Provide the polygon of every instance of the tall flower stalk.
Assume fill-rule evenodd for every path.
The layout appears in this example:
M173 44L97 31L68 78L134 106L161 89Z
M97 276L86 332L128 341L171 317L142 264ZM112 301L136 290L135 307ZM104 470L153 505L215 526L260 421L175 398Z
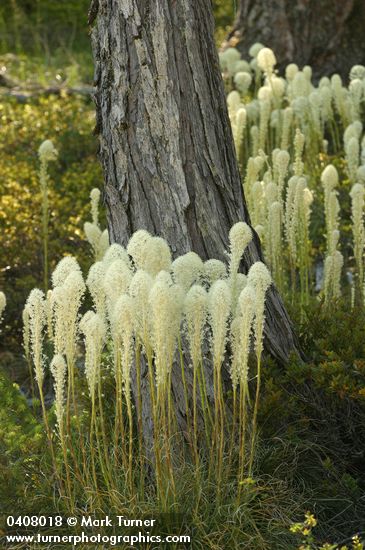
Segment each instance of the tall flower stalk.
M202 363L202 345L207 315L207 292L201 285L193 285L188 292L185 298L184 307L187 329L188 340L192 362L193 374L193 439L194 457L197 471L199 468L198 431L198 412L197 407L198 401L197 397L198 378ZM208 430L209 430L206 409L207 404L205 400L202 391L200 395L203 412L205 427L205 431L208 439Z
M254 288L256 297L255 306L255 322L254 326L255 342L255 348L257 365L256 391L252 422L252 427L251 444L248 473L251 478L252 472L257 435L257 420L261 382L261 368L263 345L263 335L265 319L265 305L266 293L272 282L271 276L266 266L260 262L256 262L250 269L248 275L248 284Z
M362 295L363 291L364 271L363 258L365 242L364 212L365 198L365 189L362 184L356 183L352 188L350 193L351 199L352 224L353 242L353 246L357 272L357 282L356 286L358 295Z
M229 287L225 281L216 281L212 286L209 292L208 302L211 330L211 345L213 360L214 392L214 425L212 442L211 463L211 468L213 465L213 450L216 454L217 494L220 499L223 463L224 437L224 419L225 417L224 408L222 378L222 365L224 361L227 337L228 321L231 305L231 293Z
M34 366L35 378L38 388L41 404L44 423L52 460L55 475L58 480L60 487L62 492L62 482L58 472L55 450L54 449L52 435L48 420L43 389L43 385L45 373L45 367L43 349L43 342L46 323L46 304L44 294L40 289L33 289L30 294L27 300L26 307L29 317L29 341L30 353Z
M40 163L39 177L41 194L42 208L42 230L43 252L43 265L44 287L44 291L47 292L48 288L48 242L49 238L48 234L49 216L48 187L49 178L48 173L48 163L57 159L58 153L51 140L45 140L39 147L38 152Z
M236 371L235 378L239 385L239 420L238 424L239 430L239 448L238 471L238 499L240 494L244 475L244 470L246 463L246 439L248 415L247 413L248 391L248 361L251 344L251 338L256 306L257 304L256 293L252 285L248 285L242 291L239 298L239 315L236 320L237 324L237 329L236 340L234 346L234 363Z

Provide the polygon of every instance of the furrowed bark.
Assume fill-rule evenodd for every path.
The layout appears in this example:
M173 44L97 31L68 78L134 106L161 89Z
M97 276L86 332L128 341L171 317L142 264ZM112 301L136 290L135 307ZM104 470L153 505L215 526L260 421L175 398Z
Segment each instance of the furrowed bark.
M100 135L100 156L104 169L106 202L111 240L125 245L133 231L143 228L167 240L175 256L194 249L203 259L216 258L225 261L229 229L238 221L250 222L244 198L227 110L224 91L213 34L213 21L211 3L204 0L100 0L97 19L92 34L95 70L97 129ZM276 290L273 286L267 295L265 347L279 362L286 363L291 352L300 352L291 322ZM256 234L242 262L242 268L246 273L253 262L262 259L259 240ZM177 399L182 423L185 413L182 399ZM178 377L174 381L174 392L181 393Z

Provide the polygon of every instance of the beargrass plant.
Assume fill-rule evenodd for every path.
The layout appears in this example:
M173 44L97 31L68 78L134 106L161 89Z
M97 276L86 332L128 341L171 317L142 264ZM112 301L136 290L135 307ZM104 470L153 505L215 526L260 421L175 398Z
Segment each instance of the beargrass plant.
M363 185L359 183L355 183L352 188L350 193L351 199L352 227L354 246L354 253L357 273L356 282L356 288L359 295L362 296L363 292L363 286L364 270L363 259L365 240L364 217L364 208L365 200L364 202L365 189Z
M194 468L197 488L203 483L203 472L206 467L211 484L214 474L217 501L222 503L228 479L235 489L238 505L242 497L245 476L252 478L257 440L257 419L262 371L262 345L266 291L271 283L271 277L264 263L256 262L246 276L237 272L242 256L253 235L248 224L239 221L229 232L230 246L228 271L222 262L213 259L203 262L196 253L190 252L172 261L171 252L165 241L141 229L132 236L126 249L113 243L101 258L92 265L85 283L76 259L68 255L61 260L52 274L52 288L46 297L38 288L31 292L24 310L24 349L32 363L41 402L45 427L60 495L73 511L81 494L96 505L105 491L113 498L121 488L128 499L135 499L151 475L155 482L156 495L163 510L170 510L176 500L176 481L181 461L187 461ZM172 384L175 369L181 369L187 424L182 435L178 426ZM54 387L56 432L52 431L45 406L43 387L47 369L51 370ZM253 402L249 395L249 358L252 351L256 358L256 388ZM142 412L146 406L151 412L152 440L147 439ZM114 406L111 416L105 398L105 385L114 384ZM90 291L94 307L81 315L86 288ZM226 369L231 375L233 400L228 399L224 375ZM148 387L141 391L141 368L148 368ZM54 356L50 361L45 358L46 341ZM192 371L192 388L187 383L187 370ZM87 393L86 403L78 392ZM81 349L83 367L79 367ZM84 406L90 419L88 426Z
M49 238L48 233L49 215L48 192L48 186L49 178L47 169L49 163L57 159L58 153L51 140L45 140L40 146L38 150L38 154L40 162L39 178L40 184L42 207L42 229L43 251L43 265L44 287L44 291L47 292L48 288L48 242Z
M323 171L321 175L321 180L324 191L324 210L326 226L326 256L324 266L324 296L325 302L328 306L334 300L338 300L341 295L341 275L344 262L343 256L338 249L340 235L339 228L339 217L340 207L338 199L338 192L335 190L339 183L339 179L337 170L333 165L329 164Z
M86 476L98 493L102 486L109 490L117 490L108 455L110 428L104 408L103 386L110 373L115 385L113 447L115 455L123 466L125 486L131 498L136 494L136 478L144 479L143 470L153 467L159 500L166 509L176 496L176 461L177 423L172 396L172 373L178 363L181 373L187 424L184 435L192 462L198 472L207 463L210 474L217 472L217 499L221 498L227 449L237 450L237 474L238 499L245 471L250 478L254 467L261 374L265 291L271 280L264 268L252 268L247 277L237 272L241 257L253 234L246 224L237 224L231 229L228 271L223 263L213 259L203 262L193 251L172 261L170 249L165 241L140 229L132 236L126 250L116 244L109 246L107 230L102 230L99 221L100 190L94 188L91 192L91 221L84 224L85 234L92 248L95 262L90 269L85 282L95 307L80 318L86 287L76 260L68 256L59 263L52 277L53 287L43 299L45 316L41 331L43 339L49 341L55 359L51 361L58 401L57 423L61 449L73 464L70 470L65 469L66 486L70 489L71 470L79 480ZM323 292L327 304L340 298L344 259L339 249L341 227L339 191L342 184L337 168L326 161L329 152L340 152L343 140L345 171L340 174L351 182L353 244L359 295L363 285L363 226L362 126L361 120L363 96L355 72L347 89L338 77L321 80L317 87L312 84L310 67L287 66L285 78L277 76L275 54L261 44L250 49L251 61L246 63L232 47L221 54L223 74L232 90L226 97L239 161L244 174L244 189L254 228L262 241L267 261L278 287L294 304L299 293L300 310L304 313L312 292L311 237L312 209L318 193L311 175L317 158L321 159L323 196L321 207L325 215L326 239ZM82 339L85 350L85 376L91 411L89 439L85 438L77 395L85 381L77 364ZM143 431L143 397L139 383L143 366L147 365L149 392L148 402L153 423L152 451L146 452ZM24 345L26 358L33 362L38 386L42 364L32 350L29 306L24 309ZM250 396L248 377L250 349L256 357L256 377L255 396ZM226 403L222 371L231 372L232 402ZM68 448L76 430L80 439L79 449ZM192 370L192 389L188 381L187 352ZM51 157L51 153L43 159L43 176ZM209 389L209 373L212 378L214 400ZM208 355L211 361L211 373L206 364ZM135 467L136 452L140 471ZM200 443L202 434L206 449Z

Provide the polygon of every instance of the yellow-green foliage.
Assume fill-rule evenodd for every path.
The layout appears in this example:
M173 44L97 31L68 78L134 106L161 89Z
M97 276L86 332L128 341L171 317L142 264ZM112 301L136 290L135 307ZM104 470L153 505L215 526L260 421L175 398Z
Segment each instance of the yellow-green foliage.
M89 194L91 189L100 185L102 178L101 169L96 157L96 139L92 134L94 123L94 109L91 101L76 97L49 96L25 104L9 100L0 102L0 171L1 175L0 186L0 286L8 296L8 306L4 324L12 323L12 330L20 327L19 320L24 299L31 288L41 284L42 270L41 214L41 197L38 173L39 165L37 150L44 139L51 138L59 152L59 159L49 167L49 208L50 212L49 239L50 268L64 253L76 251L82 264L90 255L87 245L83 241L83 221L89 217Z
M226 37L231 26L233 22L236 11L237 0L213 0L213 6L216 25L216 29L215 36L218 47Z

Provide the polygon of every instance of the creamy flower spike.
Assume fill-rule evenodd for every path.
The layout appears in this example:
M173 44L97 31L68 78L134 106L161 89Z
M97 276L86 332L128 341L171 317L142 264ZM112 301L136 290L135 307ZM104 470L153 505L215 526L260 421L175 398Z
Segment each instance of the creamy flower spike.
M348 174L352 182L356 182L357 170L359 165L360 147L359 141L357 137L351 137L345 146L345 150L347 163L347 168Z
M269 48L263 48L258 51L257 57L257 63L260 69L269 76L271 76L273 72L275 66L277 62L274 52Z
M364 201L365 193L365 187L361 184L357 183L353 185L350 194L351 200L352 222L352 229L354 244L354 253L359 279L359 283L362 284L364 271L363 264L363 257L365 242L364 213L365 199Z
M338 231L340 206L337 197L337 192L332 190L329 195L327 204L325 206L326 225L327 231L327 245L328 253L332 254L337 246L338 238L336 242L334 239L334 235L337 235Z
M27 299L26 306L29 316L29 328L30 350L31 356L33 360L35 372L35 377L39 386L42 387L44 376L44 369L43 344L44 330L47 322L46 305L44 294L40 289L33 289Z
M245 72L241 71L243 72L237 72L234 77L234 82L237 89L242 95L246 94L252 82L252 77L249 73L245 71Z
M204 262L204 278L208 283L212 284L219 279L223 279L227 277L227 269L225 265L221 260L211 259Z
M126 294L122 294L116 302L113 311L111 322L114 336L117 340L117 344L121 344L121 360L123 387L125 392L129 398L130 386L130 370L132 365L134 340L133 339L135 327L135 311L133 299Z
M159 237L152 237L148 242L148 246L146 247L142 264L142 268L149 272L152 276L156 276L160 271L169 271L171 267L172 259L171 255L171 251L167 243L163 238Z
M243 385L247 384L248 380L248 360L250 349L253 324L256 306L256 294L254 288L249 285L244 288L240 294L238 302L239 303L240 319L238 338L238 342L239 347L235 351L239 359L235 363L237 371L233 373L232 378L235 382L239 382Z
M207 316L207 308L208 296L206 291L201 285L193 285L186 294L184 302L184 313L186 321L189 345L194 366L197 366L198 361L201 359L201 351L204 332Z
M252 45L249 50L249 55L254 58L256 58L258 54L261 50L265 48L265 46L261 43L257 42Z
M229 109L235 111L242 105L241 102L241 98L238 92L234 90L229 93L227 97L227 102Z
M100 228L98 226L93 223L89 222L85 222L84 225L84 229L86 236L87 239L94 249L95 250L99 249L98 248L99 242L102 232Z
M132 279L133 273L122 259L117 259L108 266L104 276L103 285L108 307L109 319L112 317L114 306L120 295L127 292Z
M85 374L91 399L95 399L95 391L99 380L100 372L101 356L106 337L106 330L104 321L99 315L89 310L80 321L80 329L84 335L85 343Z
M189 252L175 259L171 266L171 269L175 283L179 284L187 291L195 281L196 282L202 275L204 270L204 266L203 262L199 256L194 252Z
M54 288L63 284L65 280L72 271L77 271L81 274L81 269L76 259L72 256L67 256L60 260L52 274L52 283Z
M234 48L227 48L224 52L220 52L219 57L220 65L223 71L227 71L229 74L233 74L235 64L240 61L240 55L238 51Z
M230 263L229 265L230 281L232 295L231 299L233 308L234 308L238 298L237 285L237 274L242 257L248 245L252 240L253 236L251 228L244 222L237 222L231 229L229 233L230 247Z
M92 297L94 305L96 309L97 313L103 317L105 313L106 297L104 286L104 280L106 273L107 267L104 262L99 261L93 264L90 269L86 281L87 286Z
M280 146L282 150L287 150L289 146L289 140L291 129L293 118L293 109L289 106L284 109L283 118L283 126L281 142Z
M99 189L94 187L90 193L91 209L93 225L94 223L97 227L99 224L98 220L99 214L99 205L101 193Z
M89 222L84 222L84 230L86 237L92 248L94 252L95 259L98 260L102 259L109 245L109 235L107 230L102 231L99 226L93 223Z
M5 292L0 291L0 321L1 319L6 306L6 297L4 293Z
M84 230L86 237L92 248L94 255L96 261L101 260L109 246L109 237L108 230L102 230L99 225L99 214L100 190L96 188L93 188L90 194L91 208L92 222L84 222Z
M248 273L248 287L252 287L255 291L256 300L255 301L255 346L258 359L260 358L263 350L263 334L265 318L265 304L266 294L272 282L271 276L265 264L261 262L257 262L252 265Z
M233 225L229 233L230 247L230 273L237 271L240 262L243 254L246 248L251 241L253 237L252 231L249 225L244 222L239 222Z
M342 254L338 250L334 250L334 252L326 257L325 261L324 270L324 289L325 303L329 304L332 301L340 298L341 294L341 274L344 262Z
M109 265L116 260L122 260L129 268L131 267L128 253L124 247L117 243L113 243L107 249L102 260L105 266Z
M151 341L150 343L151 329L151 314L149 302L149 295L153 285L154 281L150 274L142 270L137 270L132 279L130 284L129 291L130 296L133 298L136 318L136 327L137 333L146 350L150 349Z
M327 193L331 191L337 187L339 182L339 178L337 170L332 164L330 164L326 166L321 175L321 181L323 186Z
M176 285L171 285L172 281L168 272L160 272L149 294L149 302L151 310L151 329L152 342L154 350L156 370L156 385L164 390L172 364L181 317L181 305L179 302L180 295L176 292Z
M50 140L45 140L40 146L38 150L38 154L41 161L47 163L56 160L58 155L58 152L54 146L52 141Z
M78 315L82 300L86 287L81 272L75 270L68 275L63 284L56 287L52 293L51 299L54 334L54 342L55 352L65 355L69 364L73 364L75 360L78 334Z
M131 237L129 241L127 246L127 250L128 254L132 257L136 268L144 269L144 262L146 251L152 238L150 234L142 229L135 232Z
M272 283L272 279L269 270L263 262L255 262L249 270L248 275L248 284L254 288L257 292L261 292L265 293Z
M214 360L215 365L219 365L223 362L227 335L227 326L231 305L231 293L227 282L218 279L212 286L209 291L208 298L208 308L210 320L210 324L212 331L212 343L211 343Z

